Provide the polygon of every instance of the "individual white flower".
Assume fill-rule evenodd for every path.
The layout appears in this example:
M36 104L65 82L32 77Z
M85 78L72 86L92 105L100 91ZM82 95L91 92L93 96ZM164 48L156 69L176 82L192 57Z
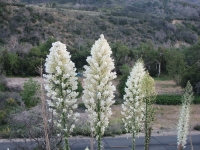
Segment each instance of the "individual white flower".
M85 78L84 81L84 89L82 98L84 103L86 107L86 112L88 113L89 121L91 128L91 129L95 134L97 139L101 138L98 134L99 131L101 131L101 136L105 133L105 129L108 125L108 119L112 113L111 112L110 107L114 102L112 99L114 98L114 94L115 88L112 84L112 80L117 77L115 72L111 72L114 68L114 63L112 58L111 57L112 52L110 47L106 40L105 40L103 35L100 36L100 37L95 43L92 47L91 52L91 56L87 57L88 66L84 66L85 70L84 74Z

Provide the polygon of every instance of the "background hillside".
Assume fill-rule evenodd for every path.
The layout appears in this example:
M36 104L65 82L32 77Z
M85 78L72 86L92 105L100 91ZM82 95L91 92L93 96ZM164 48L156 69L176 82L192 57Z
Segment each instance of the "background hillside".
M85 46L90 42L92 43L103 33L110 43L119 41L130 47L138 46L142 42L152 41L156 45L163 45L166 47L193 44L198 41L198 38L200 34L200 6L198 6L199 2L194 0L190 2L189 0L182 1L178 0L153 0L149 1L143 0L129 0L125 1L119 0L72 0L61 0L57 1L43 0L14 0L9 3L0 3L0 42L1 46L8 48L9 51L28 51L32 47L37 45L41 42L45 41L50 37L54 37L55 39L67 44L68 47L79 48Z
M199 1L191 0L125 0L39 0L8 0L0 3L0 72L9 76L35 76L39 74L34 70L42 63L43 64L52 42L59 40L66 45L72 56L72 60L75 64L79 72L83 71L83 66L87 64L86 59L90 52L91 47L95 40L99 38L100 34L104 34L111 46L117 74L123 75L120 82L124 83L135 61L140 57L144 60L145 66L148 70L151 76L158 77L161 75L166 75L174 78L176 82L184 87L189 79L194 88L200 80L200 74L199 70L200 64L200 44L199 40L200 32L200 8ZM119 88L124 89L124 84Z

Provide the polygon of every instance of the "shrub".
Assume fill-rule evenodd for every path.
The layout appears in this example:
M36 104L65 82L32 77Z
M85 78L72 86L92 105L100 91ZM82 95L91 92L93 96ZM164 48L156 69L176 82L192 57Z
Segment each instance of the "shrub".
M6 115L7 117L7 112L4 110L0 110L0 124L4 124L5 123Z
M0 133L3 139L4 138L8 138L10 134L10 128L6 126L7 127L3 127L0 132Z
M78 108L86 109L86 107L84 103L79 103L78 106Z
M4 76L2 75L0 75L0 91L5 91L6 85L6 80Z
M181 104L181 95L157 95L156 100L156 104L167 105L177 105Z
M194 126L194 130L200 131L200 125L198 124Z
M156 100L156 104L167 105L180 105L182 103L181 100L181 95L157 95ZM195 96L193 102L193 104L200 104L200 96Z
M40 86L38 82L37 81L33 81L33 79L31 78L26 82L24 84L23 89L24 90L20 93L22 97L22 101L23 100L26 107L29 108L34 106L38 103L39 99L39 97L37 95L38 91L39 93Z
M200 80L200 68L198 64L199 63L196 63L191 66L185 69L182 75L182 77L180 85L183 87L185 87L188 80L189 80L194 90L194 88Z
M21 105L21 97L18 93L14 92L1 92L0 90L0 109L4 109L5 107L4 108L5 104L9 104L7 103L7 99L13 98L12 99L17 103L15 104Z
M82 87L81 81L77 80L78 84L78 87L76 91L77 92L79 93L78 98L80 98L82 94L83 90L83 85Z

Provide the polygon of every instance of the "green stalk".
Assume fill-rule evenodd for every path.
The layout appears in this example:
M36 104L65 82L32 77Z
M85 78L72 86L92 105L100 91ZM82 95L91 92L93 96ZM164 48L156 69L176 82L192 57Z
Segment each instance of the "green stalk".
M64 136L65 146L65 150L70 150L69 146L68 137L68 133L66 132L64 132ZM64 129L66 129L66 122L65 115L66 114L62 113L62 120Z
M132 150L135 150L135 134L133 129L132 138ZM133 125L135 125L135 117L133 119ZM135 116L135 112L134 111L134 116ZM135 108L135 105L134 106Z
M98 127L98 134L97 132L98 136L98 150L101 150L102 149L101 140L101 135L102 137L101 132L101 127ZM100 100L98 99L97 107L98 109L97 108L98 114L98 121L100 121Z
M145 111L145 150L147 150L147 100L145 100L146 105L145 108L146 106ZM146 99L146 98L145 97L145 99Z
M64 138L65 146L65 150L70 150L69 145L68 139L68 135L67 131L65 132L64 130ZM62 116L62 118L63 128L66 129L66 125L67 121L66 123L65 113L63 111ZM61 77L60 79L60 85L61 97L64 98L64 96L62 90L61 81ZM62 110L64 107L64 100L62 103Z
M145 110L145 150L148 150L148 129L147 129L148 127L147 122L148 124L148 119L147 121L148 116L147 109L148 109L147 104L147 99L145 98L146 107Z
M135 150L135 134L133 130L132 137L132 150Z

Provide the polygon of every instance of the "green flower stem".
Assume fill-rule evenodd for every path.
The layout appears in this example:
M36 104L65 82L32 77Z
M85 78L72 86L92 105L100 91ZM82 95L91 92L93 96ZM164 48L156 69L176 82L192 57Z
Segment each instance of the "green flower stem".
M68 135L67 131L64 131L64 138L65 146L65 150L70 150L69 145L68 139ZM67 122L65 117L65 113L63 111L62 113L62 117L63 129L66 129L66 124ZM60 88L61 96L64 100L64 97L62 90L63 91L61 83L62 83L62 79L60 77L60 82L59 86ZM62 103L62 110L64 107L64 101Z
M65 150L70 150L69 146L68 137L68 133L66 132L64 132L64 136L65 146ZM62 117L63 125L64 129L66 129L66 121L64 113L62 113Z
M102 149L101 140L101 135L102 137L101 132L101 126L98 126L98 150L101 150ZM98 120L99 122L101 118L100 115L100 100L98 99L97 107L98 115Z
M145 150L148 150L148 122L147 117L148 119L148 113L147 112L149 111L147 110L148 108L147 104L148 106L147 102L147 98L145 98L146 107L145 114Z
M135 134L133 130L132 137L132 150L135 150Z

